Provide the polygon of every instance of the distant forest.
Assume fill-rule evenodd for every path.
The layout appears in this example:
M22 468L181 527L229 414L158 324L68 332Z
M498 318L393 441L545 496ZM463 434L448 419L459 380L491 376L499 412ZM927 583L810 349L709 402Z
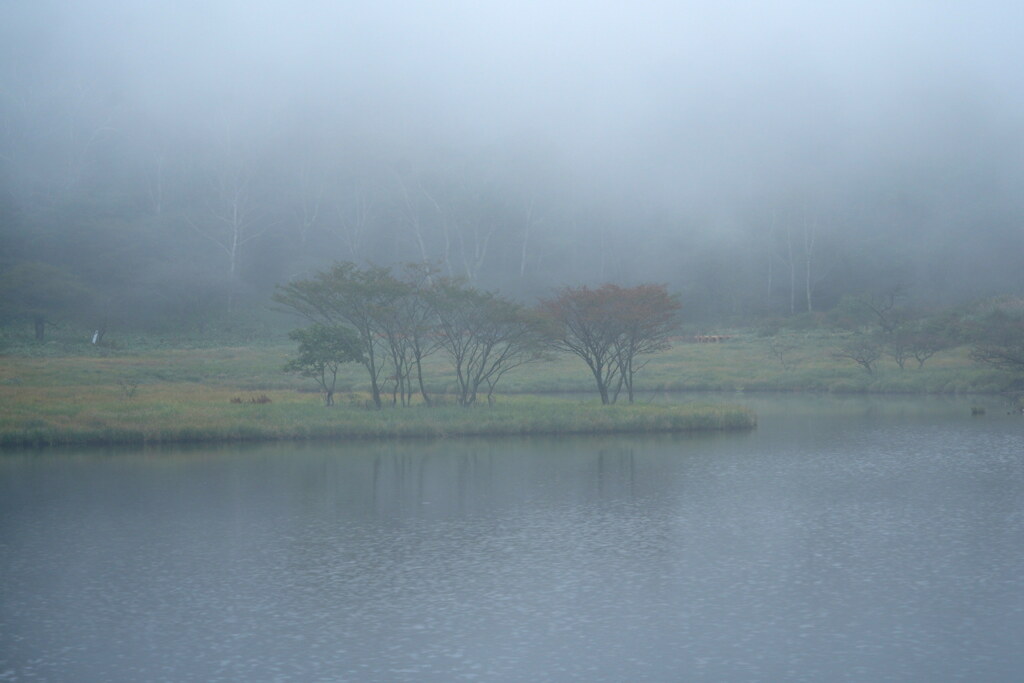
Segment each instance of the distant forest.
M54 265L82 283L122 319L141 325L180 324L240 307L265 305L274 285L307 275L337 260L386 265L415 262L435 264L444 273L528 302L555 287L578 284L659 282L682 294L687 319L710 320L828 310L844 296L898 285L924 305L947 305L1003 292L1020 292L1024 283L1024 237L1017 197L998 196L1000 184L964 175L984 160L968 158L940 173L921 165L899 176L862 178L841 186L751 199L727 212L704 217L649 201L635 183L598 187L559 163L552 149L511 146L467 153L454 147L377 150L331 126L235 136L227 123L164 132L119 106L107 93L84 91L75 110L51 112L44 101L6 107L0 202L0 270L26 261Z
M913 59L872 59L871 54L903 55L905 41L867 21L849 36L829 22L830 40L856 44L847 64L809 42L792 57L770 31L757 38L720 29L721 46L701 37L682 14L638 14L648 37L607 53L601 37L619 35L619 15L590 17L590 28L534 23L526 9L501 11L507 32L484 10L469 19L494 32L477 35L468 24L436 45L446 14L421 13L403 24L393 7L352 15L324 2L300 10L285 3L250 8L241 22L227 2L192 9L176 4L53 2L4 9L0 57L0 276L25 263L90 296L74 307L140 329L202 324L230 313L265 313L274 288L343 261L386 267L415 262L530 305L559 287L659 283L680 296L684 320L714 323L829 311L845 297L897 290L918 308L940 308L1024 290L1024 126L1012 62L985 62L995 49L1017 51L1015 41L960 46L960 71L943 68L949 47L936 39L915 44ZM577 58L562 58L559 49L571 30L583 46ZM7 298L25 295L24 286L8 283ZM674 31L690 31L694 55Z

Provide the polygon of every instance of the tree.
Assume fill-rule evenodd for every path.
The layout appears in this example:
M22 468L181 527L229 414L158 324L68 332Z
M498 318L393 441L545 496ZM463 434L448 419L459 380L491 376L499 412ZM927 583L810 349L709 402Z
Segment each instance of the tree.
M584 287L562 289L555 298L541 301L541 312L554 323L555 328L549 343L555 349L577 355L587 364L593 374L603 405L615 403L621 389L625 386L630 404L634 399L634 376L647 362L638 362L638 357L669 348L671 335L677 330L680 305L676 297L669 295L664 285L643 285L625 288L609 283L595 289Z
M1002 309L996 309L972 325L969 333L973 340L973 345L970 354L975 361L987 364L999 369L1014 372L1024 371L1024 313L1017 311L1009 311Z
M872 335L855 334L846 341L832 354L834 358L852 360L862 367L869 374L873 374L875 364L882 355L882 348Z
M919 369L936 353L955 345L955 341L941 319L924 319L903 323L894 328L886 337L885 347L888 354L894 358L902 370L905 362L911 358L917 360Z
M402 284L393 278L386 268L373 266L362 270L350 262L337 263L328 270L319 272L309 279L295 281L278 287L273 300L309 320L329 327L348 326L357 334L360 347L359 361L368 372L373 402L378 409L382 406L380 381L388 361L388 352L380 327L381 312L387 309L405 290Z
M912 328L912 336L910 346L911 354L918 362L918 369L922 368L925 362L937 352L954 347L960 343L958 329L960 322L956 315L946 315L939 317L932 317L918 322Z
M675 297L669 295L665 287L658 285L640 285L620 290L615 313L620 327L618 339L614 348L620 377L627 391L627 397L630 404L634 403L634 374L646 365L648 361L638 362L638 357L670 349L670 339L678 327L678 313L680 306Z
M870 335L870 344L858 339L847 350L854 349L853 353L844 353L841 357L857 361L854 355L858 355L865 359L872 354L866 353L872 345L894 359L901 371L910 358L917 360L919 369L937 352L955 345L955 340L949 328L950 321L939 318L918 317L907 307L900 304L900 300L905 296L905 287L901 282L863 294L844 296L832 314L844 327ZM865 368L870 370L871 360Z
M430 291L429 299L437 321L438 344L452 362L456 375L458 404L467 407L475 403L481 386L486 387L488 404L493 403L493 393L500 379L509 371L524 364L543 359L544 320L515 303L465 285L461 281L445 279L437 282Z
M390 285L395 295L388 305L379 308L376 317L382 336L386 340L394 370L393 405L400 398L403 406L409 404L413 393L412 374L415 370L417 385L424 402L430 406L431 400L425 386L422 366L423 360L439 348L439 338L436 332L437 325L436 316L430 301L430 284L436 275L435 268L419 264L410 264L405 267L404 277Z
M265 171L255 159L238 146L230 126L226 126L221 139L212 148L216 151L204 161L208 167L207 182L199 188L200 194L192 210L186 211L185 218L194 232L218 248L225 258L225 274L229 283L227 306L228 312L232 312L242 263L242 255L250 243L261 237L276 224L269 216L270 195L261 184Z
M39 262L24 262L10 268L0 276L0 312L10 317L30 319L33 323L35 339L39 343L45 340L45 327L59 317L70 315L89 300L90 294L82 282L65 269Z
M338 370L342 364L350 362L362 362L360 341L357 335L349 328L315 324L307 328L295 330L288 336L299 343L298 356L287 363L283 370L314 379L320 388L325 406L332 406Z
M872 315L882 331L888 335L894 334L899 328L907 323L910 317L909 312L903 307L899 305L899 300L905 296L905 288L901 283L861 297L860 304Z
M894 359L901 371L905 368L905 364L913 355L913 348L914 338L913 333L909 326L905 327L902 326L894 329L884 337L884 343L882 347L885 353ZM919 360L919 367L924 363Z

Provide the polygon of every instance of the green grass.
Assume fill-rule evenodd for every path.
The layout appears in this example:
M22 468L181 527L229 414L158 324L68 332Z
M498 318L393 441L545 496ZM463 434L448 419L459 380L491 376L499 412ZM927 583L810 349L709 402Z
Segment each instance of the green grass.
M150 443L292 439L341 439L586 433L669 432L753 428L754 416L743 408L714 405L623 405L603 407L591 401L519 396L504 398L497 405L466 408L452 405L371 410L365 407L366 397L359 394L332 408L324 408L316 395L287 391L265 392L272 402L264 404L230 402L238 394L228 390L178 386L149 388L131 399L115 396L111 390L93 390L86 393L69 393L51 389L23 391L13 396L8 388L0 392L5 404L11 407L0 416L0 446L118 443Z
M913 360L902 370L890 359L883 358L872 375L853 363L832 358L833 351L843 342L842 334L813 331L765 337L739 331L723 344L678 343L670 350L652 357L636 378L637 390L807 391L940 393L963 392L991 393L1009 389L1017 378L972 362L965 347L940 352L919 369ZM136 382L142 391L145 387L194 382L205 387L249 391L313 389L312 383L280 371L295 349L289 341L239 346L205 347L163 349L144 344L116 350L87 346L78 348L76 353L8 353L0 356L0 386L49 387L115 387L121 382ZM594 393L593 380L581 360L566 356L551 362L523 367L508 374L499 385L499 393ZM439 357L429 358L427 375L430 391L449 394L456 386L451 372ZM339 391L364 391L369 388L361 367L348 365L339 376ZM772 350L783 346L782 359Z
M738 409L709 406L597 406L591 377L581 361L571 357L517 369L501 381L497 406L466 409L455 406L365 410L367 383L359 366L348 366L339 378L339 405L323 409L311 382L280 371L294 349L291 343L275 342L243 346L159 348L152 344L125 344L120 349L78 346L72 354L44 345L31 353L9 350L0 359L0 445L308 438L340 438L719 429L750 426L752 416ZM883 359L873 374L831 356L843 336L817 330L766 337L740 331L724 344L679 343L670 351L653 356L637 376L637 391L680 391L684 390L945 393L991 393L1009 390L1019 378L972 363L965 347L941 352L919 369L914 361L901 371L892 360ZM431 392L444 395L454 391L453 377L440 358L434 358L428 373ZM264 405L232 404L231 398L266 393L273 402ZM554 392L579 396L566 401L541 396Z

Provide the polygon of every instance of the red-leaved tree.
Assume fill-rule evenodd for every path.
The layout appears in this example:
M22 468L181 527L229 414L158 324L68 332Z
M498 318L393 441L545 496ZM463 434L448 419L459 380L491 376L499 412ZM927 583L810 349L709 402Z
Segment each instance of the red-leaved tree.
M679 302L675 296L669 294L665 286L645 284L632 287L605 284L595 289L587 287L563 288L554 298L541 301L540 309L555 325L550 343L553 348L571 353L581 358L592 372L603 404L615 403L624 388L630 403L634 401L634 376L647 364L638 357L669 349L671 337L678 327Z

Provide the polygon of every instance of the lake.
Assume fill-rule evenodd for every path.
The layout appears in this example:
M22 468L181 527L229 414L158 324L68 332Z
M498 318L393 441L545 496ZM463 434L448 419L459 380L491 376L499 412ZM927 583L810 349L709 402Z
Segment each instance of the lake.
M690 436L636 436L256 445L125 450L47 450L0 453L0 681L337 681L797 681L1016 681L1024 678L1024 422L999 398L732 395L715 399L753 406L761 422L754 432Z

